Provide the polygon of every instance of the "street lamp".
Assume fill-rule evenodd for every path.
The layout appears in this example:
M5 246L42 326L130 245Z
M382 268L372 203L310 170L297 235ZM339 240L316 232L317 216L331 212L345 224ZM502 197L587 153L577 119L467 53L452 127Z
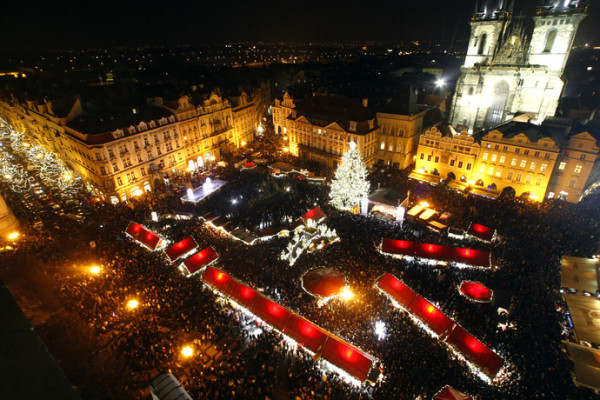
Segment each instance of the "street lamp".
M19 233L17 232L13 232L9 234L8 237L9 240L15 240L19 237Z
M139 302L135 299L133 299L128 301L127 306L130 310L136 309L139 305Z
M355 296L352 292L348 286L344 287L340 293L341 298L347 301L351 299Z
M181 353L184 357L188 358L192 356L193 356L194 352L192 347L190 346L186 346L182 348Z
M98 275L100 273L101 269L99 266L93 265L95 266L90 267L90 272L95 275Z

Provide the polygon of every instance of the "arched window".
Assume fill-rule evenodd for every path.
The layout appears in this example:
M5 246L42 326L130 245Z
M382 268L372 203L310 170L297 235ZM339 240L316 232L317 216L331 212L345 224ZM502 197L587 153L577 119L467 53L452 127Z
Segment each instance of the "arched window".
M385 142L381 142L380 148L381 150L385 150Z
M487 39L487 35L488 34L484 33L481 35L481 39L479 43L479 46L477 54L479 55L483 55L484 53L485 48Z
M543 52L547 53L551 52L557 35L557 31L558 30L554 29L550 31L549 32L547 36L545 46Z
M397 152L400 152L398 153L402 152L402 145L399 143L397 146Z
M493 93L485 125L486 128L496 126L502 122L507 101L509 92L509 84L505 81L501 81L494 86Z

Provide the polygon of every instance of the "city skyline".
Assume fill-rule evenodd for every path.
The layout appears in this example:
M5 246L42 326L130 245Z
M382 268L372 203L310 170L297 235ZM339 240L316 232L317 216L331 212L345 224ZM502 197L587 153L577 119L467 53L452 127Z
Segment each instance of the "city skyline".
M202 44L212 44L245 41L315 43L361 41L396 42L410 40L445 40L450 42L469 37L469 16L473 9L474 1L460 1L448 7L447 2L432 0L428 2L395 2L387 0L363 1L345 1L333 0L317 2L312 0L301 3L265 1L259 5L242 1L206 3L177 0L169 3L157 0L117 2L117 1L77 3L71 0L62 0L50 3L36 1L14 2L5 7L0 18L0 46L3 52L35 52L46 50L124 46ZM575 44L598 44L600 36L593 28L600 20L600 9L591 4L588 17L582 22ZM516 5L516 11L532 15L537 1L527 0Z

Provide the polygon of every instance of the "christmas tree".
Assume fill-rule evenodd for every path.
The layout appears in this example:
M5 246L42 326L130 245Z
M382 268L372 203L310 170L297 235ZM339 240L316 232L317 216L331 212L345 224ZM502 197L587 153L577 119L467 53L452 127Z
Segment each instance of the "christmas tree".
M356 150L356 144L351 141L350 148L343 156L340 164L335 173L335 177L331 184L330 194L331 204L335 207L342 210L349 210L356 206L360 206L362 199L366 197L369 192L370 184L367 180L368 171L362 159L360 152Z

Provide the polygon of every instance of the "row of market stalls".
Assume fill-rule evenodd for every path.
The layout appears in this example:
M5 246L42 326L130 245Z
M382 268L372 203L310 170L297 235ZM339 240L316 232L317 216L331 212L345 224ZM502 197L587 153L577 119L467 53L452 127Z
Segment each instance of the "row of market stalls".
M268 324L286 335L300 345L314 353L315 357L319 357L340 368L356 380L363 382L367 379L376 358L366 353L290 310L280 305L261 293L244 284L222 270L208 266L200 279L223 295L229 298Z
M384 238L378 250L383 254L393 256L391 257L420 259L437 263L452 263L459 267L467 267L488 269L497 267L497 261L491 252L467 248L451 247L434 244L413 242L409 241Z
M327 178L317 176L313 173L305 169L299 168L287 163L283 162L277 162L268 166L268 167L271 174L276 177L295 177L300 180L305 180L310 183L323 184Z
M490 379L494 379L504 364L504 359L491 350L433 304L422 297L401 281L387 272L377 283L377 287L397 304L426 326L431 333L463 356L476 370L481 372Z
M591 259L567 256L563 256L561 262L561 290L568 309L568 319L569 325L567 329L570 337L562 342L574 364L575 381L578 385L598 391L600 386L600 261L595 258Z

